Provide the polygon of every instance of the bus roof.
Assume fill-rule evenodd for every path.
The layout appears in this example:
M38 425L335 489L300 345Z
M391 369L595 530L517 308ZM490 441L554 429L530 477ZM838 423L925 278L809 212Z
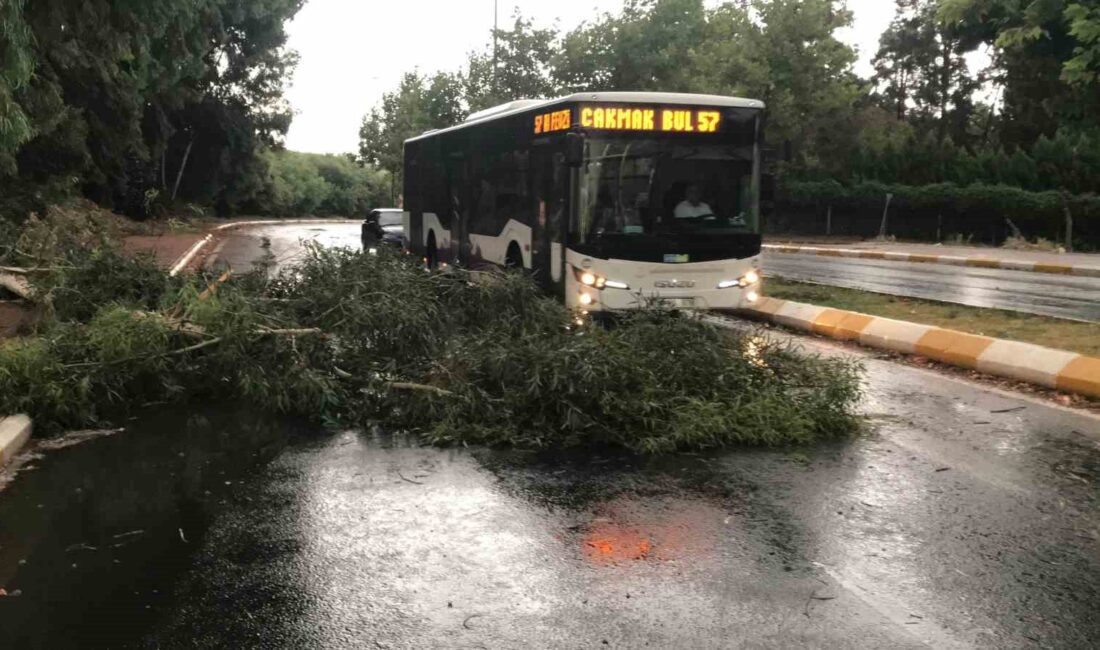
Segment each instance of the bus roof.
M763 109L766 105L759 100L716 95L680 93L652 92L585 92L548 100L518 100L471 114L465 122L451 127L426 131L420 135L410 138L405 142L411 142L526 112L542 109L555 105L582 102L596 102L677 105L692 105Z

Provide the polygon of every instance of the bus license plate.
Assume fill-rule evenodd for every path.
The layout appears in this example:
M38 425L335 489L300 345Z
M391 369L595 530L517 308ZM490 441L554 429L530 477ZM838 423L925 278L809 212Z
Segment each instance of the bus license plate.
M665 298L664 300L669 306L673 308L686 309L695 307L695 298L691 297L685 298Z

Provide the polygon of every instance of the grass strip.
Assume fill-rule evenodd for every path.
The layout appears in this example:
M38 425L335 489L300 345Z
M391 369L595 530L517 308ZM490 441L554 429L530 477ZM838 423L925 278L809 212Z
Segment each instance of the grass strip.
M980 335L1023 342L1100 357L1100 324L1075 321L1013 311L974 307L915 298L889 295L847 288L789 281L777 278L767 278L764 293L770 297L859 312L870 315L918 323Z

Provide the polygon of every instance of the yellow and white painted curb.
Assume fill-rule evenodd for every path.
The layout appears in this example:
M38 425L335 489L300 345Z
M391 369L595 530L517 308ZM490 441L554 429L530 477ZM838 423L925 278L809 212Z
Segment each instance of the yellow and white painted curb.
M936 264L983 268L1012 270L1076 276L1100 277L1100 266L1086 266L1000 259L993 258L938 255L844 248L764 244L763 249L768 252L787 254L800 254L833 257L867 259Z
M855 341L870 347L923 356L938 361L1003 377L1030 382L1051 388L1100 398L1100 358L1024 343L976 335L920 324L872 316L854 312L771 298L762 298L758 303L743 311L748 315L796 329L815 333L845 341Z
M21 449L30 438L32 427L32 422L30 417L26 415L19 415L0 419L0 468L8 463Z
M189 248L172 266L169 272L170 276L176 276L191 263L206 245L213 241L214 233L246 227L272 225L314 224L337 223L362 223L357 219L297 219L259 220L232 222L214 227L211 231Z

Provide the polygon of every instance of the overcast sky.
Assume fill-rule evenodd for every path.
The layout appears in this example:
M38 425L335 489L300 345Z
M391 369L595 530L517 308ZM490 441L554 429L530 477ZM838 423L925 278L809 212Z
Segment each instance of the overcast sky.
M287 138L287 146L292 150L334 153L357 151L358 129L363 115L380 100L382 94L395 87L402 73L417 67L424 72L459 69L469 51L481 48L488 40L493 19L493 0L309 0L289 27L290 47L298 51L301 58L288 98L297 113ZM622 0L500 0L500 24L505 27L516 6L539 25L552 25L555 21L566 30L605 11L613 11L622 6ZM839 36L859 49L858 73L868 75L879 37L893 16L894 4L891 0L847 0L855 16L855 26Z

